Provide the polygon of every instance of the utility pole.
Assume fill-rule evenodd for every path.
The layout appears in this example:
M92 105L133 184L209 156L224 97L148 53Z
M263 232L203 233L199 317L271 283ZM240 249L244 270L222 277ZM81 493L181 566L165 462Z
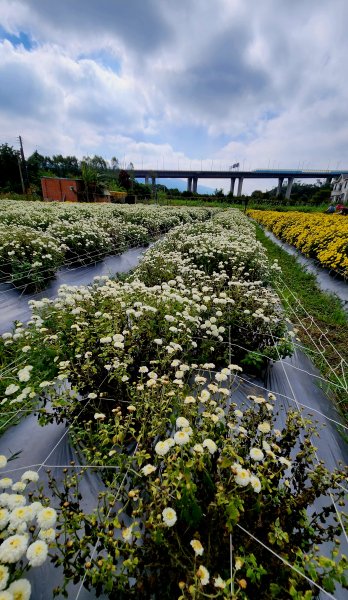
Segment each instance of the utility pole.
M22 171L21 164L21 156L19 152L17 157L18 161L18 164L20 176L22 188L23 195L26 193L25 188Z
M25 193L27 193L29 185L28 174L27 169L24 152L23 147L22 138L23 137L19 136L20 152L22 163L24 170L24 185ZM22 169L21 171L21 178L23 184L23 180Z

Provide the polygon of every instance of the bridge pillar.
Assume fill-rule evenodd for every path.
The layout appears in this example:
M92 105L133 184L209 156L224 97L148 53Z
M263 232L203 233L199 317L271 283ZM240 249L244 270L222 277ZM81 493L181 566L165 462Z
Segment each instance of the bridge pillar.
M325 184L331 184L332 178L333 177L327 177L325 181Z
M239 197L243 194L242 193L243 177L239 177L238 186L237 196Z
M149 176L145 176L145 184L148 185L149 183Z
M198 177L193 177L192 180L192 191L193 193L197 193L197 187L198 181Z
M152 197L155 198L156 198L156 179L153 175L151 178L152 184Z
M233 197L234 194L234 192L235 182L236 178L231 178L230 189L230 193Z
M188 192L192 192L192 179L193 179L192 177L188 177L187 182L187 190Z
M292 187L294 181L294 177L288 177L288 183L285 196L286 199L290 199Z
M280 177L278 180L278 185L276 195L276 197L279 197L281 195L283 182L284 180L284 178Z

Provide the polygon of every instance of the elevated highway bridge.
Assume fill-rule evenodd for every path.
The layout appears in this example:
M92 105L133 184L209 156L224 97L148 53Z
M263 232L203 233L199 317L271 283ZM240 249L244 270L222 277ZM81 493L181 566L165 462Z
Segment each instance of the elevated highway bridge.
M286 199L290 198L292 186L295 179L324 179L329 183L335 178L339 177L343 173L348 175L348 171L336 170L292 170L282 169L272 170L268 169L244 170L239 170L231 169L226 171L216 170L188 170L148 169L134 169L131 174L138 179L144 179L146 184L151 181L153 187L155 186L157 178L162 179L187 179L187 190L193 193L197 192L198 179L219 179L230 180L230 192L234 196L236 180L238 180L237 196L241 196L243 183L245 179L278 179L277 196L280 195L284 180L287 180Z

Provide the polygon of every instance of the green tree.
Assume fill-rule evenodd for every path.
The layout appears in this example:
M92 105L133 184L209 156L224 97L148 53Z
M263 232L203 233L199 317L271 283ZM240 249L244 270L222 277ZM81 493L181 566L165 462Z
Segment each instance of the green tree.
M18 193L22 193L22 188L19 167L19 154L13 147L5 143L0 146L0 188L2 192L8 192L12 191Z

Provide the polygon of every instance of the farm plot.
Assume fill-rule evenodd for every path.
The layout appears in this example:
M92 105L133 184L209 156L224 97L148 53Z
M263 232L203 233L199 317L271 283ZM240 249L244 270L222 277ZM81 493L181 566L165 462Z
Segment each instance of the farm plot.
M102 278L89 288L62 288L57 299L34 302L32 322L4 335L1 348L7 373L3 391L3 407L38 406L41 423L68 422L72 442L86 465L97 469L107 489L101 492L95 512L81 510L78 470L65 468L58 480L49 472L52 502L58 508L44 521L32 524L32 548L40 534L42 563L50 549L64 573L61 590L71 581L111 597L124 598L314 598L319 588L331 593L337 583L344 585L345 558L338 549L343 517L336 512L342 497L343 470L330 472L316 458L312 437L316 427L297 409L282 415L281 402L271 393L246 394L240 374L244 368L259 368L267 359L287 356L293 349L278 299L268 285L271 270L278 270L277 264L269 265L262 247L255 239L254 227L236 210L215 215L213 222L189 224L175 229L148 251L138 268L125 282ZM20 566L30 560L27 538L21 532L23 521L31 523L29 515L33 499L39 515L49 501L34 494L28 500L29 511L18 525L13 516L12 490L0 498L10 518L5 524L4 543L16 535L25 539L12 561L0 557L12 581L21 576ZM329 558L320 554L318 543L330 540L333 554Z
M344 277L348 277L348 220L338 215L329 215L310 213L265 211L249 210L248 215L271 231L282 240L293 245L307 256L318 260L322 265L339 273Z
M2 201L0 207L0 282L10 281L18 290L36 291L44 288L60 267L64 265L88 264L102 260L106 255L124 252L128 248L146 244L155 237L182 223L208 219L213 211L201 208L192 209L180 208L164 209L150 206L118 207L111 205L67 205L61 204L47 205L37 202L23 204L15 201Z

